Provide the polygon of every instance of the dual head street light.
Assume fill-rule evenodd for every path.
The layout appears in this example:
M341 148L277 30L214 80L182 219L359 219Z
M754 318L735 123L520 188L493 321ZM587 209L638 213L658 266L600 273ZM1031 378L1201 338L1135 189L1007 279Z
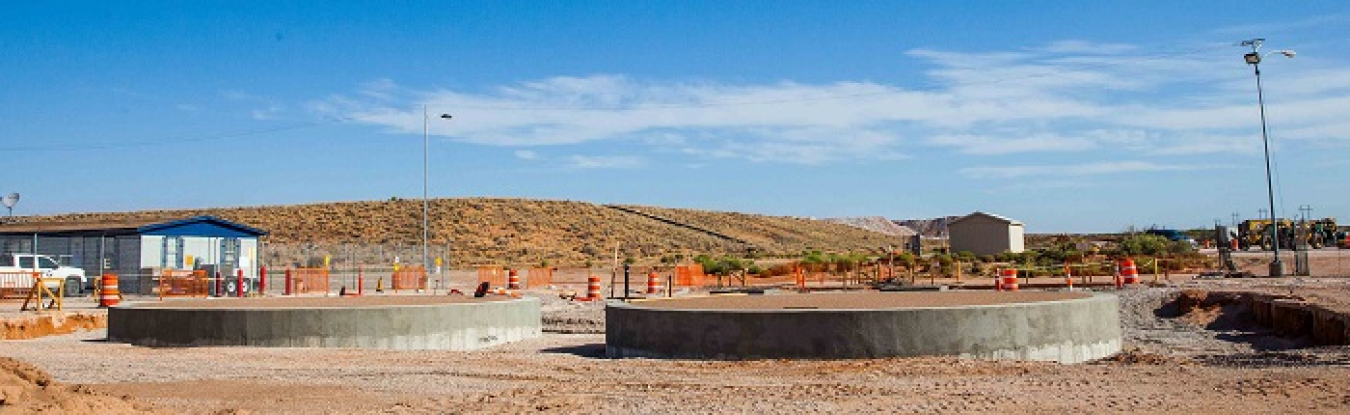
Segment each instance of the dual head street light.
M1281 54L1292 59L1297 53L1292 50L1280 50L1261 54L1260 49L1265 39L1257 38L1243 41L1239 45L1252 48L1252 52L1244 55L1245 62L1253 66L1256 79L1264 150L1270 218L1269 230L1273 248L1273 259L1270 265L1270 277L1283 277L1283 266L1280 258L1279 229L1274 203L1269 146L1262 88L1259 66L1265 56L1275 53Z
M430 270L429 253L429 213L428 190L428 167L429 131L429 118L427 112L427 108L424 104L424 144L423 195L422 230L422 246L423 250L421 263L424 270ZM449 114L441 114L440 118L448 120L453 117Z

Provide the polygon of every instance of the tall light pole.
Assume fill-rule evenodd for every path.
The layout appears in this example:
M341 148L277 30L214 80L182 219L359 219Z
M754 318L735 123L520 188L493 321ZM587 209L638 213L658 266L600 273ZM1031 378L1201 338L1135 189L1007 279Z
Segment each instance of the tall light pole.
M423 250L421 262L424 270L430 270L429 261L429 210L428 187L429 122L428 109L426 105L423 105L424 130L423 175L423 201L422 224L422 246ZM448 114L441 114L440 117L447 120L453 117Z
M1270 157L1262 88L1259 65L1263 57L1259 50L1264 41L1263 37L1240 42L1242 46L1248 46L1252 47L1252 52L1244 55L1244 60L1253 67L1256 79L1263 142L1265 157L1266 174L1271 223L1270 227L1274 257L1269 267L1270 277L1283 277L1283 266L1279 253L1280 249L1278 224L1273 199L1273 183L1271 179L1271 170ZM1295 57L1295 52L1291 50L1280 50L1273 52L1267 53L1266 57L1271 53L1279 53L1290 58Z

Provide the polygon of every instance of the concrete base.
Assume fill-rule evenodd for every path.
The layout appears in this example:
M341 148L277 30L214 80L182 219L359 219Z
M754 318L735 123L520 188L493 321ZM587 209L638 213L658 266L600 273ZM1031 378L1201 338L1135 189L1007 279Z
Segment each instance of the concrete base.
M1106 294L1096 294L1073 299L986 305L900 308L838 309L693 309L637 304L611 303L606 310L606 352L609 357L687 358L694 359L839 359L934 355L958 356L967 358L1041 360L1072 364L1105 357L1121 351L1121 334L1117 297ZM867 295L911 296L961 295L960 293L884 293ZM843 293L822 295L859 295Z
M320 307L286 307L273 304L265 307L243 308L175 306L173 302L114 307L109 310L108 341L148 346L223 346L367 348L413 350L473 350L541 336L540 300L535 297L511 300L471 302L434 302L429 304L359 305ZM266 301L285 302L286 298ZM232 300L215 300L224 303Z

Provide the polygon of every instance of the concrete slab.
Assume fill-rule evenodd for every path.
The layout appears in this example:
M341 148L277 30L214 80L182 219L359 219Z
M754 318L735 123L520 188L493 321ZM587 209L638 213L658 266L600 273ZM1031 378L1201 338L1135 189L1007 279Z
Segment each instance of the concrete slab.
M460 296L373 296L367 297L219 299L135 303L111 308L108 312L108 340L139 345L176 347L197 346L323 347L341 347L416 350L473 350L541 336L540 300L536 298L504 299L476 299Z
M1022 359L1076 363L1108 356L1121 350L1121 334L1117 297L1107 294L1048 292L1024 292L1010 293L949 291L922 293L822 293L770 296L722 296L610 304L606 310L606 342L607 356L712 359L837 359L932 355L946 355L986 359Z

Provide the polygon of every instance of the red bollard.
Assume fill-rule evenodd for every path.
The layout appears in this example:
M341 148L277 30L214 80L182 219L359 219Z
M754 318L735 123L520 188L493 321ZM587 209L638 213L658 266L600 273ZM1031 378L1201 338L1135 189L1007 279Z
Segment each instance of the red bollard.
M215 292L217 297L225 297L223 280L219 271L215 271L215 285L216 289Z
M357 295L363 294L364 277L363 274L363 265L358 265Z
M292 295L292 274L290 269L287 269L284 274L284 295Z
M258 292L259 296L264 295L266 291L267 273L267 269L265 266L261 266L259 272L259 285Z
M237 272L237 279L236 283L237 287L237 297L242 298L245 296L244 293L245 284L244 279L244 271L240 268Z

